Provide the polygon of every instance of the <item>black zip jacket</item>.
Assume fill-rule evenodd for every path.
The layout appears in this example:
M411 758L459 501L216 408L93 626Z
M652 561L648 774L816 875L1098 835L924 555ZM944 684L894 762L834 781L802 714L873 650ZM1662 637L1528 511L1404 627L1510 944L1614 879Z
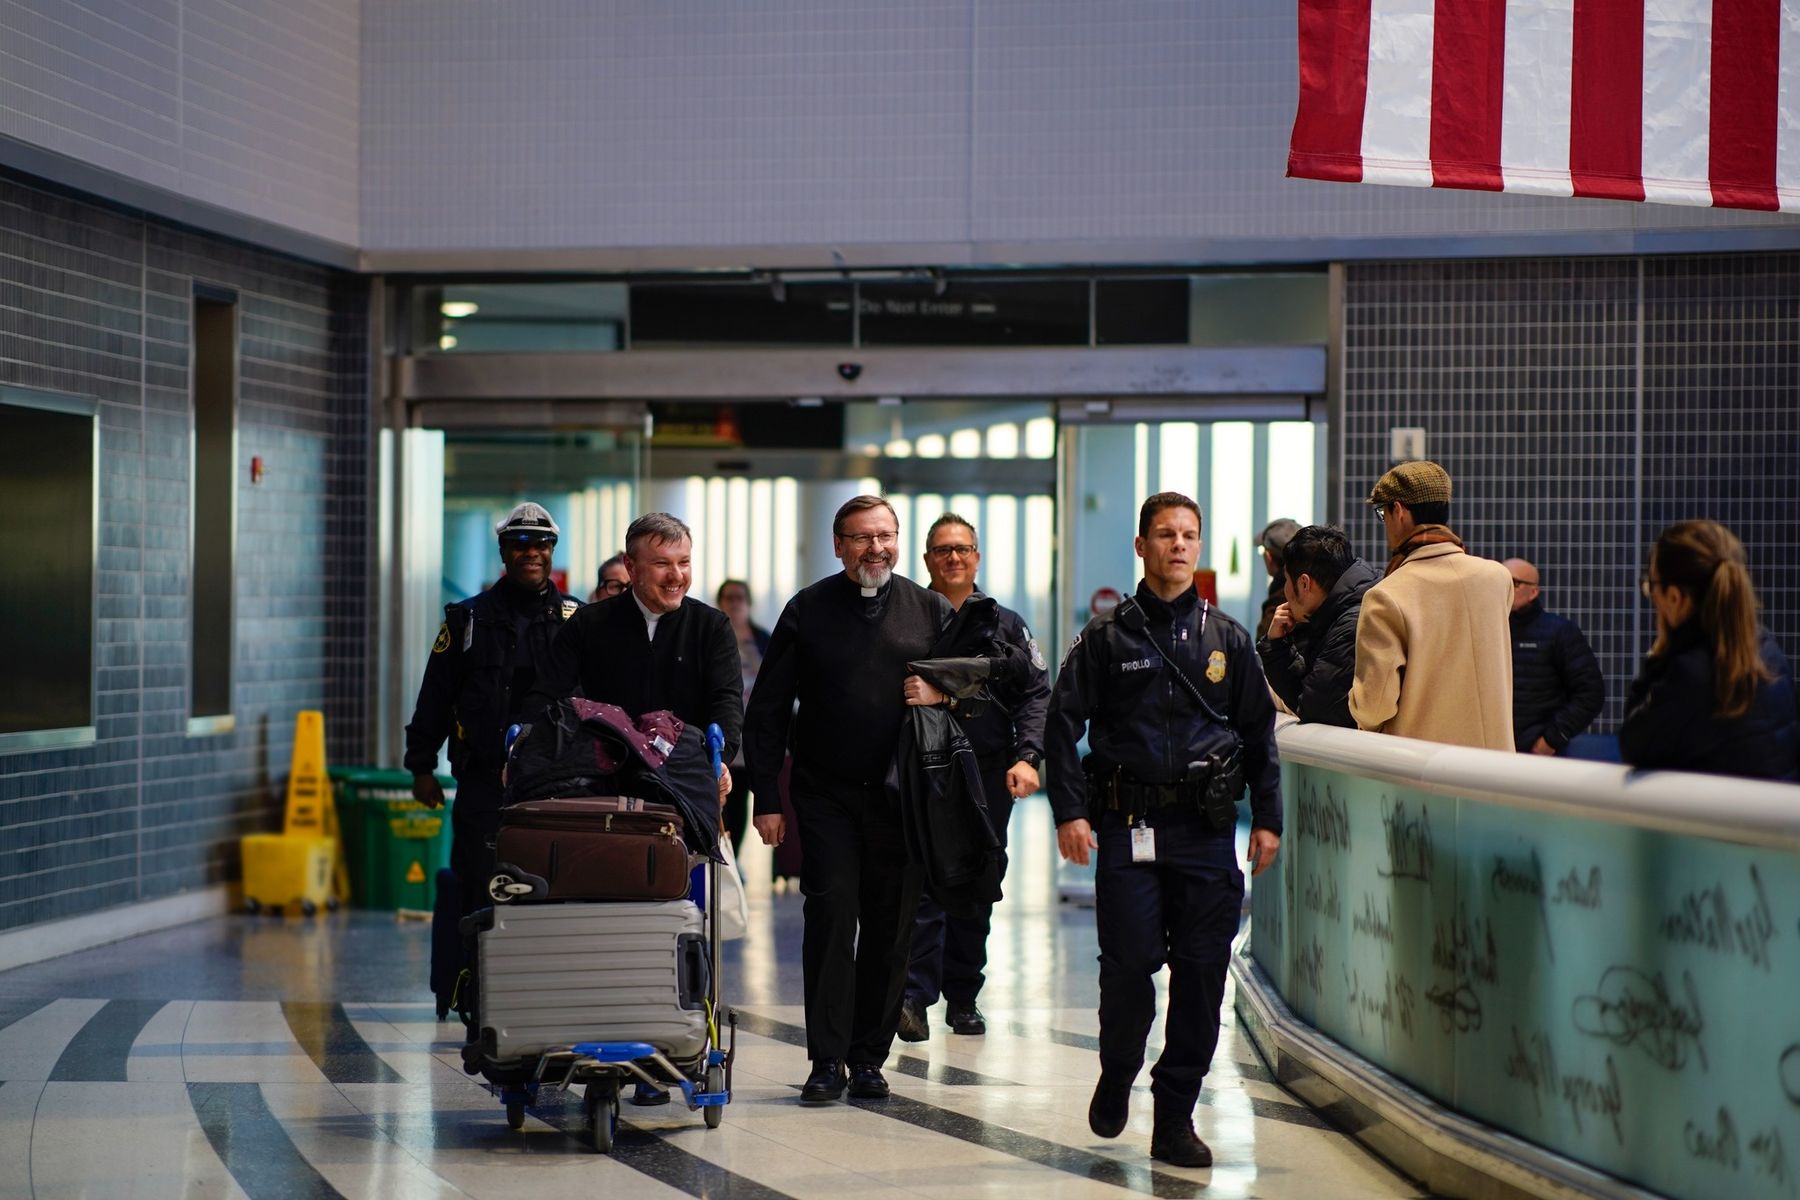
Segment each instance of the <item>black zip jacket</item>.
M630 591L585 607L566 623L553 645L550 661L527 702L526 712L534 716L548 705L577 693L588 700L616 705L635 718L664 709L703 732L708 724L717 723L725 736L725 762L730 762L741 740L743 717L742 677L736 637L725 614L690 597L659 618L654 642L649 638L646 621Z
M817 780L836 780L855 787L881 788L890 772L906 707L902 690L908 662L929 656L939 636L950 624L954 611L946 599L897 574L872 597L862 597L858 585L842 571L805 587L788 601L775 627L746 710L744 750L758 817L781 812L778 782L785 754L791 749L797 768Z
M1050 698L1047 663L1026 621L1017 613L986 596L977 588L964 603L963 608L980 600L993 602L995 653L1004 660L988 683L989 701L977 717L958 712L958 721L979 759L990 763L1005 755L1004 766L1009 767L1029 753L1044 756L1044 726ZM973 650L968 653L987 654L987 650Z
M1513 698L1516 747L1521 752L1530 752L1540 736L1560 755L1570 740L1590 726L1605 703L1605 681L1593 652L1576 623L1546 611L1538 600L1510 615L1514 669Z
M415 775L429 773L436 768L438 750L449 736L452 773L459 780L497 778L505 760L504 731L524 714L527 693L548 667L553 639L581 602L552 588L521 604L518 587L505 578L477 595L447 606L419 692L412 721L407 727L403 766Z
M1800 716L1793 673L1787 659L1767 629L1759 631L1762 659L1775 675L1774 682L1759 685L1748 713L1728 721L1714 716L1713 652L1703 639L1697 618L1671 633L1665 654L1647 658L1628 695L1627 712L1619 734L1623 759L1634 767L1677 770L1800 782Z
M1134 597L1091 621L1070 647L1055 684L1046 726L1050 800L1057 824L1091 815L1085 771L1076 746L1085 727L1091 750L1087 764L1097 775L1118 767L1133 780L1148 783L1181 782L1190 764L1241 743L1243 773L1251 794L1253 825L1278 834L1283 830L1279 763L1274 736L1275 709L1247 630L1230 616L1202 603L1193 588L1166 604L1141 582ZM1229 726L1218 725L1199 706L1163 660L1171 650L1182 671Z
M1344 571L1318 609L1281 639L1260 638L1256 648L1272 690L1301 721L1356 729L1356 723L1349 710L1348 697L1355 670L1356 630L1363 595L1381 576L1374 566L1358 558Z
M952 705L908 707L888 784L897 799L910 859L924 867L924 884L937 903L952 915L973 917L1000 899L1001 851L990 815L977 756L965 732L965 723L982 720L991 678L1012 669L1007 658L992 656L999 643L997 602L988 597L971 597L960 607L949 629L936 641L929 658L911 661L907 668L949 695Z

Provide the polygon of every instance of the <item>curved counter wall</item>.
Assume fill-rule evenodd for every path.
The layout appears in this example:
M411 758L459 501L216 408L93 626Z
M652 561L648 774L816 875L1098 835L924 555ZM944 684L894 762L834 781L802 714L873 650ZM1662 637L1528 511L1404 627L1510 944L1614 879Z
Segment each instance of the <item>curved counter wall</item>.
M1800 1196L1800 787L1493 753L1318 726L1289 726L1280 733L1286 832L1277 864L1252 887L1251 926L1234 961L1240 1014L1284 1081L1439 1192L1478 1196L1654 1193L1692 1199Z

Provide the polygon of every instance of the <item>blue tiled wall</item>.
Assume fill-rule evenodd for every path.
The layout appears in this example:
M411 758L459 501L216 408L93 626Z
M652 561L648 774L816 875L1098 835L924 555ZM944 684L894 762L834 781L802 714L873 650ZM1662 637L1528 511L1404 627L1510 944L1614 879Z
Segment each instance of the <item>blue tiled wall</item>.
M357 278L155 223L0 174L0 383L90 396L99 400L102 471L97 624L97 743L89 747L0 755L0 929L203 887L236 874L236 838L278 824L296 711L323 708L333 762L361 761L366 755L368 405L365 284ZM188 737L189 593L189 319L195 280L235 289L240 299L240 355L235 732ZM265 461L264 482L250 484L250 457ZM29 586L16 573L3 586Z
M1448 467L1455 483L1452 523L1478 554L1527 557L1541 568L1546 606L1576 620L1588 634L1607 678L1608 702L1596 730L1616 730L1626 691L1654 634L1654 617L1636 592L1651 540L1670 522L1699 516L1723 521L1743 538L1767 622L1791 657L1800 652L1800 254L1351 264L1345 280L1343 512L1360 550L1374 561L1385 559L1380 531L1364 505L1369 488L1387 467L1391 426L1425 426L1428 455Z

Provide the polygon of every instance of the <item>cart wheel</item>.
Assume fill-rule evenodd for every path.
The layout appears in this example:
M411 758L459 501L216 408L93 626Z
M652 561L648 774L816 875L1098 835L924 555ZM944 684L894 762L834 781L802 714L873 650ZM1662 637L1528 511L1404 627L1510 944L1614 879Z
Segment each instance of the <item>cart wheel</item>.
M340 907L339 902L336 896L331 896L325 902L325 907L328 912L336 912Z
M619 1100L618 1083L615 1079L595 1080L588 1085L586 1096L587 1113L595 1151L604 1154L609 1154L613 1151L619 1112Z
M505 1107L507 1124L509 1128L516 1131L522 1129L525 1118L525 1106L522 1101L514 1100L509 1100Z
M316 903L310 899L302 899L300 903L300 909L302 914L306 917L313 917L318 911Z
M725 1089L724 1068L715 1066L708 1069L706 1076L706 1090L710 1093L722 1093ZM716 1129L721 1125L724 1113L724 1105L708 1105L703 1108L703 1118L706 1129Z
M245 899L243 906L245 913L252 916L258 915L262 907L260 901L253 897Z

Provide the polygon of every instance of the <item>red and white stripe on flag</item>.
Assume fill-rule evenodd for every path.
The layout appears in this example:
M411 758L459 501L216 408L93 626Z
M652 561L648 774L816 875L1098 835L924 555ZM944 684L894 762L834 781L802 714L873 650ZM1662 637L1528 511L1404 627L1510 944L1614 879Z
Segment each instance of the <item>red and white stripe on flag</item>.
M1305 178L1603 198L1776 211L1800 211L1800 0L1299 0L1300 97L1289 157L1289 175Z

